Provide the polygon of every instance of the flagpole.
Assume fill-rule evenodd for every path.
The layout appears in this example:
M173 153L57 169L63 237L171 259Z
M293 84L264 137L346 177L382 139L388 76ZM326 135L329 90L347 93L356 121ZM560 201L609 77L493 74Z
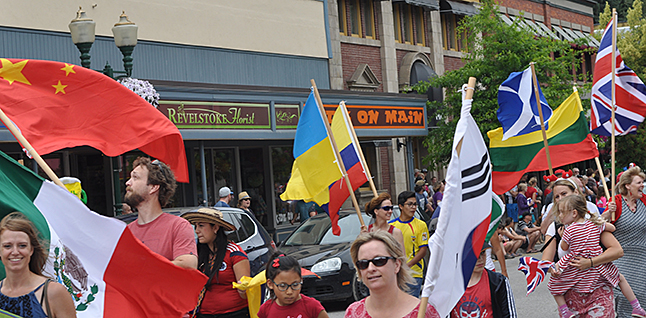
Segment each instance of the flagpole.
M318 106L321 114L324 119L325 126L333 148L335 152L339 165L342 170L343 179L344 178L354 206L360 222L362 229L365 225L360 209L358 202L355 195L343 161L342 159L335 140L333 135L331 131L330 125L325 112L321 98L315 83L314 79L311 79L311 82Z
M341 109L345 112L343 114L347 120L348 124L351 129L353 139L358 148L359 153L361 162L365 170L369 184L375 198L379 196L374 183L372 176L370 172L364 156L363 152L361 148L354 128L350 118L348 118L347 114L347 110L345 106L345 102L341 100L339 107L344 107Z
M611 134L611 189L612 193L611 202L615 202L615 185L616 181L615 176L615 123L616 91L615 84L616 62L616 46L617 24L617 15L616 10L617 9L613 8L612 19L613 22L612 27L612 36L611 75L612 82L611 85L611 123L612 127ZM613 210L611 217L611 221L615 221L615 213Z
M544 148L546 153L547 160L549 172L550 175L554 175L551 159L547 137L544 123L544 119L542 109L540 102L540 98L539 91L537 76L535 72L535 66L534 68L535 61L530 63L532 74L532 79L535 93L536 97L536 101L539 114L541 130L544 144Z
M64 185L57 176L42 158L33 148L20 131L16 127L13 122L9 119L2 109L0 109L0 119L11 132L18 141L34 159L52 181L56 184L66 189Z
M469 77L465 99L466 100L472 99L473 97L476 81L476 77ZM428 303L428 297L422 297L420 303L417 318L424 318L427 309ZM456 150L459 158L461 150L462 143L463 139L461 139L456 147Z

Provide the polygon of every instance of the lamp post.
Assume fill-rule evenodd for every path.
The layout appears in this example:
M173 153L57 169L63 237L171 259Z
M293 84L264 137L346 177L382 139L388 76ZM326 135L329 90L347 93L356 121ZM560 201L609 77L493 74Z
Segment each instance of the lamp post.
M114 71L108 62L100 72L116 80L121 77L131 77L133 66L133 61L132 54L137 42L137 36L138 26L134 23L130 21L123 10L118 21L112 29L115 43L123 55L124 71ZM86 68L90 68L91 63L89 53L92 45L95 40L95 27L96 23L91 19L87 17L85 13L80 6L76 18L71 21L69 25L72 40L81 53L81 65ZM116 215L122 213L122 204L120 186L120 156L111 158L113 173L114 201L114 207ZM115 77L115 74L124 74Z

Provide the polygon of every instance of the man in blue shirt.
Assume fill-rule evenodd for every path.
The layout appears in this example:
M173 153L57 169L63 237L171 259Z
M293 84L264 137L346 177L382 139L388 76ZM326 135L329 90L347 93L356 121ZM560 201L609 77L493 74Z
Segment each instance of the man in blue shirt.
M230 207L230 205L229 204L232 198L233 193L232 192L227 186L220 188L219 193L219 200L215 205L215 207Z

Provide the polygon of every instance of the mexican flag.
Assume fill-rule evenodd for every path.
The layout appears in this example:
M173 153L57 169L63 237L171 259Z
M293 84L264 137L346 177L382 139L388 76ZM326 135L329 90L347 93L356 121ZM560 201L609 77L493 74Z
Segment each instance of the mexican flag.
M33 173L5 154L0 151L0 218L14 211L22 212L34 223L44 241L49 243L49 257L44 274L53 278L66 287L74 299L78 317L180 317L195 307L200 292L206 281L206 277L196 270L186 270L176 266L166 259L151 251L133 236L122 221L102 216L91 211L75 196L63 188ZM3 267L1 275L5 275Z

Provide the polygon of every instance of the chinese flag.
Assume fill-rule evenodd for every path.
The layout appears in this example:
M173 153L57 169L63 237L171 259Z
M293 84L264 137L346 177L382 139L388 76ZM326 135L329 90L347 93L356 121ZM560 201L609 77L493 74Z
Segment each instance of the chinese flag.
M65 148L79 146L91 146L110 156L117 156L131 150L138 149L170 166L179 182L189 182L184 144L179 130L160 112L138 95L114 80L98 72L76 65L53 61L8 59L0 58L0 107L15 124L39 154L45 154Z

